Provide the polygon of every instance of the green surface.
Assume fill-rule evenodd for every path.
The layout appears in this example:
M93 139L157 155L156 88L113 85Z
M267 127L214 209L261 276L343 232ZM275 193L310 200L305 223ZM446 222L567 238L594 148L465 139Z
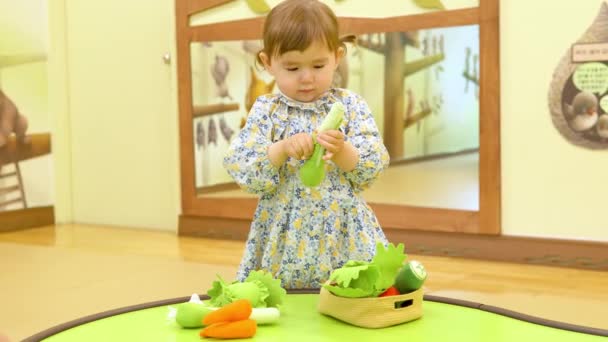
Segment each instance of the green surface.
M453 305L425 301L423 305L424 315L421 319L389 328L377 329L358 328L319 314L316 310L318 294L293 294L287 296L280 323L270 326L259 326L256 336L248 341L316 341L380 341L384 342L395 341L435 341L495 341L549 341L553 342L606 341L605 337L582 334L538 325L479 310ZM165 341L169 342L200 341L199 333L200 329L183 329L175 324L166 322L167 306L163 306L110 317L72 328L43 341L87 341Z

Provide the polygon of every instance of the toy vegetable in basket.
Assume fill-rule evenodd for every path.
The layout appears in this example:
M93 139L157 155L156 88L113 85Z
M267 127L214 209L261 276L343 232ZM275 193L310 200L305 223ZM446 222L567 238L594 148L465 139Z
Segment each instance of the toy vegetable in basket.
M422 316L422 284L426 278L426 273L418 272L421 276L422 281L410 281L411 276L417 277L410 263L403 264L407 257L404 252L404 246L400 243L396 248L392 243L386 248L379 242L376 247L376 254L371 262L357 261L348 261L343 267L333 271L328 282L321 288L318 310L322 313L354 325L370 328L380 328L406 322ZM421 264L417 263L418 269L423 268Z

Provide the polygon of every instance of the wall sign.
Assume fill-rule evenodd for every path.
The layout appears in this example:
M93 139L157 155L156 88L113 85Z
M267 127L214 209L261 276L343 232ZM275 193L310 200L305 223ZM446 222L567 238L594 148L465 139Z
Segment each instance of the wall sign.
M558 130L567 140L576 145L592 149L608 149L608 4L603 1L599 13L595 20L578 42L574 43L561 61L555 71L549 94L549 104L553 123Z

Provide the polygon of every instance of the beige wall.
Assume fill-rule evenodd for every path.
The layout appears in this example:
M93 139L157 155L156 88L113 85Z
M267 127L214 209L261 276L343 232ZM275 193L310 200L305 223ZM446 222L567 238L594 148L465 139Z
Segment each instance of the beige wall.
M596 15L602 1L501 0L501 67L503 232L508 235L535 236L608 241L607 221L601 219L605 206L602 194L608 187L603 181L608 165L606 152L585 150L566 142L552 125L548 109L547 96L553 70L566 50L584 31ZM178 161L175 86L167 93L146 92L131 96L108 90L111 81L95 82L85 79L89 61L104 65L109 61L82 50L96 46L85 42L89 39L123 54L122 59L112 60L115 66L104 71L116 76L128 71L147 57L127 45L111 44L102 40L109 34L118 34L116 26L126 26L126 18L112 18L111 25L103 26L101 20L97 23L98 31L82 32L89 9L83 6L68 8L77 0L66 0L68 5L66 70L69 86L64 98L68 106L62 122L57 128L72 132L64 141L64 151L74 150L60 157L58 192L73 188L73 197L58 195L58 207L73 208L73 215L67 214L63 218L81 222L103 223L174 230L179 208ZM145 11L158 20L159 32L173 44L173 12L168 0ZM164 114L142 112L138 105L153 97L171 98L170 110ZM113 0L104 5L135 14L137 4ZM174 85L174 64L166 81ZM83 92L81 81L96 92ZM99 14L111 19L108 8ZM61 32L55 32L52 37L61 41ZM62 76L56 73L53 79L60 80ZM140 20L134 15L133 22Z
M47 0L22 0L18 1L4 0L0 2L0 16L1 20L0 29L0 37L2 38L0 46L0 50L3 54L9 52L13 54L18 53L35 53L37 54L46 53L48 40L47 29Z
M554 69L568 48L584 33L599 11L602 1L596 0L575 1L527 0L501 1L501 98L503 230L503 234L608 241L608 221L605 217L607 202L604 195L608 187L606 180L608 169L608 151L593 151L575 146L566 141L552 124L548 107L548 93Z

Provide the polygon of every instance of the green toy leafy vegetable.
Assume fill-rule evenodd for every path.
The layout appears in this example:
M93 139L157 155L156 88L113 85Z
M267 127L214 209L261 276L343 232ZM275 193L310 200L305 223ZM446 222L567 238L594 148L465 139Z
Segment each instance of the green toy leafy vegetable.
M397 274L407 256L404 252L404 247L402 243L396 247L390 243L386 249L381 242L376 245L376 254L371 262L357 261L349 261L341 268L334 270L330 276L329 282L322 286L337 296L354 298L365 297L375 297L382 293L388 288L393 285Z
M393 285L396 277L405 260L407 257L404 251L404 244L399 244L396 248L393 244L389 244L387 250L380 242L376 246L376 253L371 263L377 265L382 276L377 279L376 288L383 291Z
M379 268L375 265L360 261L348 261L343 267L332 272L329 280L330 284L325 286L329 291L343 297L364 297L373 296L375 289L375 285L380 275Z
M246 282L254 281L258 281L266 286L269 294L267 298L265 298L265 302L268 307L277 307L282 303L286 296L286 290L281 287L281 281L278 279L274 279L269 272L261 271L251 271L246 280Z
M262 271L252 271L244 282L240 282L236 281L228 284L218 275L218 279L212 283L212 288L207 291L207 295L210 297L209 302L212 306L221 307L233 302L238 299L248 299L253 308L275 307L281 304L287 292L281 286L281 282L277 279L273 279L270 273Z

